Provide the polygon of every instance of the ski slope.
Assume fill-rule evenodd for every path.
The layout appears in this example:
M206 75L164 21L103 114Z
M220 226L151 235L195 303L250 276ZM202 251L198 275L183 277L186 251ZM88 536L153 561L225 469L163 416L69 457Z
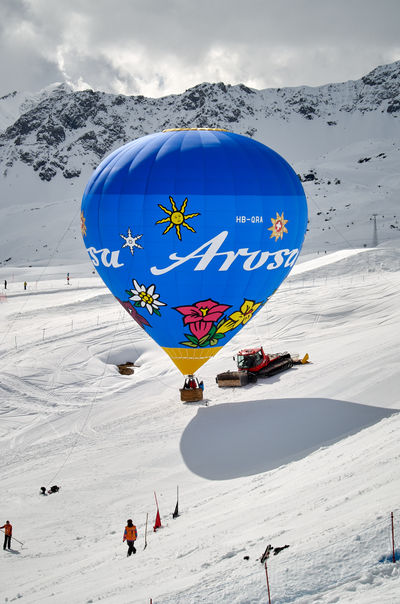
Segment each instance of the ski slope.
M9 280L7 290L0 290L1 434L1 525L9 518L23 547L13 541L13 552L3 552L0 601L59 604L105 602L112 604L144 603L163 604L257 604L268 601L265 571L259 560L267 544L290 546L268 562L272 603L310 604L400 602L400 565L379 560L391 553L390 512L394 512L398 543L400 539L399 471L400 389L399 361L400 289L399 245L394 242L373 249L345 250L303 258L262 311L224 349L198 372L204 383L208 405L182 404L178 397L183 378L162 350L135 324L86 265L69 267L70 285L65 281L66 267L2 268L1 278ZM214 379L218 372L235 367L232 357L240 348L262 344L267 351L309 352L311 363L239 389L218 389ZM138 529L137 554L129 559L121 537L127 518L132 518ZM134 376L119 375L116 363L135 362ZM159 501L162 528L153 533L155 511L154 490ZM39 495L40 486L62 485L60 493L45 497ZM172 518L179 486L179 518ZM144 539L146 513L150 516L146 549Z

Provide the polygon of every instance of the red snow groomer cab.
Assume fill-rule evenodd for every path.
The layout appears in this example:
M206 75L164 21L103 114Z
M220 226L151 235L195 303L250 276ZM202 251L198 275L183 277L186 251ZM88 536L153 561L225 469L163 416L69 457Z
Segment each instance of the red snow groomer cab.
M294 362L290 354L286 352L282 353L265 353L262 347L258 348L240 350L236 357L238 371L245 371L262 376L272 375L281 371L291 368Z
M257 381L257 377L268 377L291 368L295 364L304 364L308 362L308 353L300 360L298 355L292 355L288 352L278 353L265 353L262 347L255 348L243 349L236 354L237 371L230 371L218 374L216 380L219 387L242 386L248 383Z

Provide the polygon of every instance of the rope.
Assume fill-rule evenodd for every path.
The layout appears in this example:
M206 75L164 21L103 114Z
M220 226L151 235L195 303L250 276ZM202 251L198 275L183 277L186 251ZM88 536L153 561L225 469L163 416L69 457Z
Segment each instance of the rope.
M67 463L77 445L88 422L93 409L94 403L96 402L108 364L109 359L113 348L116 334L119 326L121 322L122 314L120 313L119 319L115 326L114 332L113 333L112 342L107 355L107 359L104 364L104 369L99 381L93 398L91 402L87 413L83 423L74 440L63 462L59 468L53 476L46 484L51 484L60 473Z

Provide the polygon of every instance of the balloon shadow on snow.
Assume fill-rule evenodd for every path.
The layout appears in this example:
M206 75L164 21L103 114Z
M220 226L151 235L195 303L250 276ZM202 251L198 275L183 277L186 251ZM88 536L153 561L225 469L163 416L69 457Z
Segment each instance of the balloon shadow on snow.
M290 398L238 403L228 403L200 409L185 429L181 437L180 450L187 467L195 474L211 480L220 480L248 476L267 471L303 458L319 448L332 444L398 412L394 410L323 398L299 399Z

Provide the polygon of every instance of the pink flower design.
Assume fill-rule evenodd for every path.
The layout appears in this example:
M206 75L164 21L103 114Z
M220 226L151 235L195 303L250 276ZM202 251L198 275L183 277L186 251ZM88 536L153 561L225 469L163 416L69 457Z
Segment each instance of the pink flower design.
M184 325L188 325L191 332L199 340L209 333L214 322L218 321L230 306L228 305L219 304L211 299L201 301L189 306L182 306L174 308L184 316Z

